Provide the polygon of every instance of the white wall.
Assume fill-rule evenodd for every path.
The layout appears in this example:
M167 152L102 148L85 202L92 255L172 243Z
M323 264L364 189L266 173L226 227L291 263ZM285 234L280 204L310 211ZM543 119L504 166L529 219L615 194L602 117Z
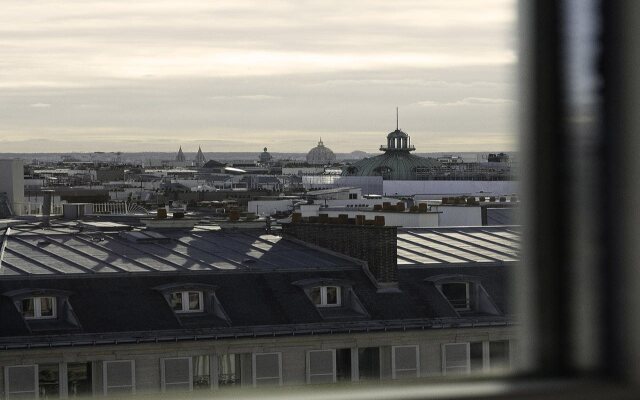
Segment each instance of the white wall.
M22 215L22 211L24 204L24 177L23 160L0 160L0 192L6 192L12 210L15 215Z
M482 218L481 207L477 206L460 206L438 205L433 205L430 210L440 212L438 219L439 221L439 226L482 226Z
M288 199L284 200L256 200L248 202L248 212L252 212L258 215L270 215L276 212L284 212L292 210L292 206L297 200Z
M478 195L481 191L486 196L492 196L509 195L515 193L519 193L519 182L515 181L411 181L385 180L383 183L383 191L384 195L422 195L419 199L439 199L442 197L460 195Z

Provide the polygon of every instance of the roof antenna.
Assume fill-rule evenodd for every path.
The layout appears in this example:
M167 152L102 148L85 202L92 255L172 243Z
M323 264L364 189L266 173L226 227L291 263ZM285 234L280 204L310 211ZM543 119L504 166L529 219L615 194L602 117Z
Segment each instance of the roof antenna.
M398 111L398 107L396 107L396 121L397 123L396 130L399 130L399 126L398 119L399 121L398 113L399 115Z

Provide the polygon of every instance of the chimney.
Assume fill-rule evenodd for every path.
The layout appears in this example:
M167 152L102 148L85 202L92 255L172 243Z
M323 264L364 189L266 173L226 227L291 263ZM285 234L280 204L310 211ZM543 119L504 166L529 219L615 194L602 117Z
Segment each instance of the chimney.
M43 224L45 226L49 226L49 220L50 220L52 204L53 190L42 190L43 200L42 208Z
M282 225L282 236L295 239L342 254L365 261L370 272L374 277L379 289L397 289L397 228L393 226L384 226L384 218L377 220L375 225L364 225L364 218L356 218L356 224L336 223L319 223L299 222Z

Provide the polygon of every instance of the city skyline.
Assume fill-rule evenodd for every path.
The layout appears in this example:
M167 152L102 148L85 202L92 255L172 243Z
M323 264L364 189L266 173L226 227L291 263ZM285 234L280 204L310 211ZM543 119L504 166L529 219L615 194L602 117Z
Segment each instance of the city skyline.
M80 4L63 1L33 4L11 1L0 18L2 70L0 74L0 146L3 152L177 151L178 146L214 151L259 151L264 145L275 151L306 152L321 138L336 152L364 151L376 154L387 133L395 128L395 106L400 107L400 128L410 133L419 152L516 150L515 117L515 2L498 0L489 2L372 2L305 4L282 2L265 5L249 2L143 2L116 4L90 1Z

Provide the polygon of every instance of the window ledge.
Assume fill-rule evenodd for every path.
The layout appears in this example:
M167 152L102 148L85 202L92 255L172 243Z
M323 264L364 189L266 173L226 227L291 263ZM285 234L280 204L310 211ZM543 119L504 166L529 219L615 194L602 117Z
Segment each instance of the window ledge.
M317 400L329 398L333 400L424 399L476 399L555 400L593 400L600 399L615 400L638 399L640 392L640 387L622 384L604 380L591 379L587 380L543 380L499 379L476 381L465 381L453 379L446 383L410 383L399 381L394 382L386 381L378 384L338 386L313 386L313 391L306 386L265 389L259 391L245 390L235 391L228 393L220 392L215 395L217 399L262 399L273 400L287 398L294 399Z

